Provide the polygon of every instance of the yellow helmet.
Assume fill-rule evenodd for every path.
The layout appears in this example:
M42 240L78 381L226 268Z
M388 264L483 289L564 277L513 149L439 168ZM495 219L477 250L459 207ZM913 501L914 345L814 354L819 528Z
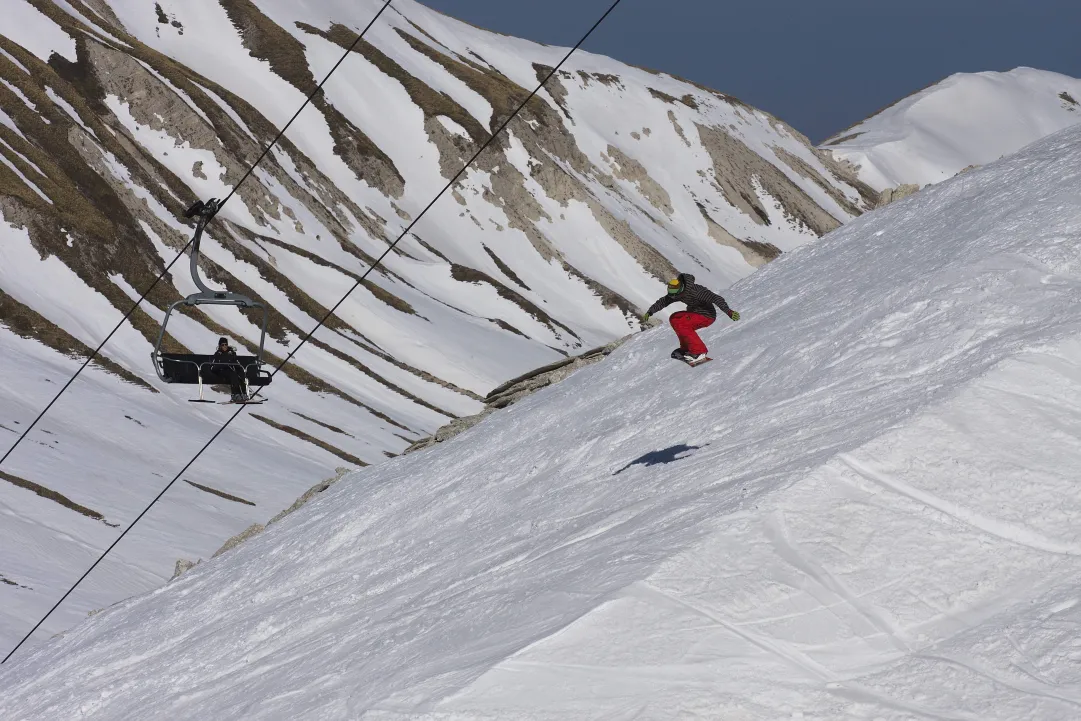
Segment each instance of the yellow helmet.
M669 281L667 285L667 294L672 295L682 292L683 288L683 283L681 279L677 278Z

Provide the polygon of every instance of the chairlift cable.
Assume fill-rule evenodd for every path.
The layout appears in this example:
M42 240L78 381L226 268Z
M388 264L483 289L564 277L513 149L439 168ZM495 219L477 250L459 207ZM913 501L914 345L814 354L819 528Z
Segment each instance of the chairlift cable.
M190 240L167 265L114 327L29 425L23 431L12 446L0 458L0 466L4 463L12 453L24 440L56 402L94 359L98 357L102 349L129 319L131 316L194 242ZM360 41L391 3L392 0L387 0L368 24L319 84L309 94L302 105L278 133L218 206L218 211L236 193L242 183L249 178L256 168L282 138L287 130L322 89L324 85L352 52Z
M316 325L271 373L271 377L276 375L365 279L409 233L416 224L459 179L520 112L539 92L623 0L615 0L605 12L551 70L540 83L492 134L453 177L360 277L347 292L319 321ZM7 655L0 664L5 663L32 635L125 536L152 508L239 415L248 407L241 403L237 409L203 446L99 557ZM256 391L252 399L261 392Z

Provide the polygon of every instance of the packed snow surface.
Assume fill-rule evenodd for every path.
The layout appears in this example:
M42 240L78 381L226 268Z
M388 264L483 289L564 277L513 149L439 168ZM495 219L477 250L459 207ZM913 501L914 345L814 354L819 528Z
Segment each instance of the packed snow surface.
M904 184L923 185L940 182L973 165L983 165L1013 153L1032 142L1081 121L1081 80L1061 74L1024 67L1005 72L959 73L914 94L832 138L822 146L837 157L860 165L860 179L879 190Z
M267 532L157 591L119 603L47 644L18 655L0 671L0 718L491 719L728 718L735 719L1066 719L1081 716L1081 497L1076 488L1081 449L1081 126L1058 133L1013 157L864 217L748 278L729 295L746 320L719 322L705 332L714 362L693 370L667 359L673 340L667 328L644 333L609 357L439 446L357 473Z

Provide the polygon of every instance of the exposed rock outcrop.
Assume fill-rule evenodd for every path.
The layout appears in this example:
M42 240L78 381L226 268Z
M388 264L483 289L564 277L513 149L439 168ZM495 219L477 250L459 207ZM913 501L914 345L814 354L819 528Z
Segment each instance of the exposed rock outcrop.
M920 191L920 187L915 184L903 184L895 188L887 188L881 192L875 207L879 208L901 200L914 194Z
M250 526L240 533L227 540L211 557L214 558L225 553L239 545L250 538L260 534L265 530L265 525L256 523Z
M627 336L618 340L576 356L541 367L509 381L494 389L485 398L486 407L481 413L455 420L441 428L430 437L418 441L405 450L405 455L451 439L476 425L493 413L511 405L547 386L558 383L582 368L599 362L631 337Z
M278 522L287 516L300 509L314 498L338 482L348 473L354 469L346 467L338 467L335 475L316 484L303 494L290 506L276 515L265 524L254 523L240 533L228 539L211 557L215 558L237 547L249 539L262 533L268 527ZM185 559L178 559L175 564L174 573L170 580L175 580L202 562L201 559L195 562Z
M195 562L185 559L178 559L175 565L173 574L169 581L172 581L178 579L184 574L199 564L202 561L195 561Z

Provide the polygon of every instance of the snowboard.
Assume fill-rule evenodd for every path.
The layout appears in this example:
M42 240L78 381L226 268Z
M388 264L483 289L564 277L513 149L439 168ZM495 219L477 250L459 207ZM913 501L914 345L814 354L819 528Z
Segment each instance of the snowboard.
M685 359L678 349L672 352L671 357L692 367L701 365L712 360L712 358L707 357L696 362L691 362Z

